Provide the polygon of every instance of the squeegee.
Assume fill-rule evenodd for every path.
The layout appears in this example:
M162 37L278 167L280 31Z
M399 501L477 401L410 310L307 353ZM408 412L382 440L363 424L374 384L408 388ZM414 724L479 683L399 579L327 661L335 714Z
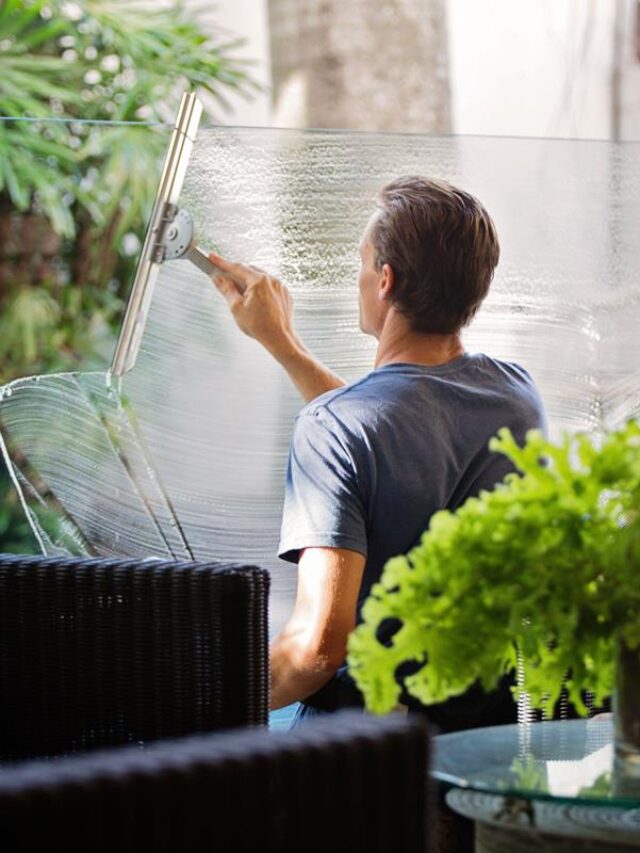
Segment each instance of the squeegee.
M134 366L140 346L160 265L166 260L181 259L189 260L208 275L212 275L217 269L204 252L195 245L193 220L190 213L177 205L202 112L202 104L194 93L184 93L165 158L148 229L141 252L110 371L111 376L120 377Z

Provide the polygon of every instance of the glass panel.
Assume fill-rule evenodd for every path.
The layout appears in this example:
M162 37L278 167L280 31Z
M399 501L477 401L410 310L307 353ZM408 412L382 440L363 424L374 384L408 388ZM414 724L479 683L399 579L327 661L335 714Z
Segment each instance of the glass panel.
M199 244L278 274L293 292L296 327L312 352L349 381L372 369L376 343L358 329L357 246L378 186L401 173L445 177L476 194L494 216L502 242L502 258L489 299L465 337L468 348L524 364L539 384L549 412L551 433L579 429L597 432L640 412L640 282L639 199L640 145L495 138L467 138L337 132L207 128L199 131L180 203L194 215ZM45 550L74 547L89 553L231 559L258 563L273 571L272 628L281 624L291 604L296 570L276 558L287 451L294 418L303 403L282 371L257 344L237 330L225 304L207 277L185 260L162 264L137 364L122 382L122 397L106 388L104 375L25 380L3 389L0 424L26 504L65 519L64 530L40 535Z
M559 721L483 728L435 737L431 773L437 779L448 784L492 794L517 796L529 799L551 799L578 804L639 807L640 799L637 784L632 788L620 777L614 762L612 715L601 715L588 720Z
M22 372L53 374L62 367L105 371L113 352L114 336L130 286L171 128L162 124L0 118L0 305L0 355L5 382ZM98 514L91 523L87 518L96 499L87 502L87 512L77 514L90 525L83 531L71 524L76 508L66 505L72 471L55 469L65 436L54 428L67 409L74 412L78 445L93 446L95 425L82 419L88 404L82 395L74 411L73 389L100 384L98 377L65 377L59 386L49 374L41 386L31 381L14 386L19 406L5 408L7 440L15 439L13 476L21 477L24 500L38 519L49 551L55 550L54 541L66 551L73 547L89 553L101 550L104 537L114 538L108 527L97 535ZM5 465L0 462L0 500L3 504L0 524L6 549L36 547L16 525L17 509L8 487ZM89 492L93 484L83 476L84 489ZM65 487L59 486L59 476L67 479ZM19 415L24 402L26 422ZM19 417L20 427L13 421L14 411ZM82 471L78 455L73 462ZM100 545L91 544L95 535Z

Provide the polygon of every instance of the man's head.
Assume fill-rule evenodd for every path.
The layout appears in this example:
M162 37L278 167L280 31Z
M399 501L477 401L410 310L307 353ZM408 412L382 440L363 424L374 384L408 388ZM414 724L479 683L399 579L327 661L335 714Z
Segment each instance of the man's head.
M362 330L377 336L389 305L406 318L413 333L454 334L470 322L488 292L499 257L499 245L496 230L490 216L478 200L444 181L415 177L401 177L383 187L377 195L377 209L369 221L361 243L360 300L360 321Z

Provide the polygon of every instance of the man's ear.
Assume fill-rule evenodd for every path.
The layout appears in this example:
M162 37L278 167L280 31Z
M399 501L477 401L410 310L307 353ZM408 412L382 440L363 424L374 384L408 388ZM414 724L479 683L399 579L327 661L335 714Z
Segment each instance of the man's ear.
M389 264L383 264L380 272L378 293L379 301L388 301L392 295L394 284L394 275L393 270Z

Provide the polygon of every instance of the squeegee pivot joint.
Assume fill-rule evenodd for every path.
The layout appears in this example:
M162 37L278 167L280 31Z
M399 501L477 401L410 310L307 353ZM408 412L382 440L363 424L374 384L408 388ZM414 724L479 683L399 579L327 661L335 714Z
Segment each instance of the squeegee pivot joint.
M193 246L194 223L191 214L185 209L181 209L175 204L167 203L160 220L157 238L153 250L153 260L158 263L186 257Z

